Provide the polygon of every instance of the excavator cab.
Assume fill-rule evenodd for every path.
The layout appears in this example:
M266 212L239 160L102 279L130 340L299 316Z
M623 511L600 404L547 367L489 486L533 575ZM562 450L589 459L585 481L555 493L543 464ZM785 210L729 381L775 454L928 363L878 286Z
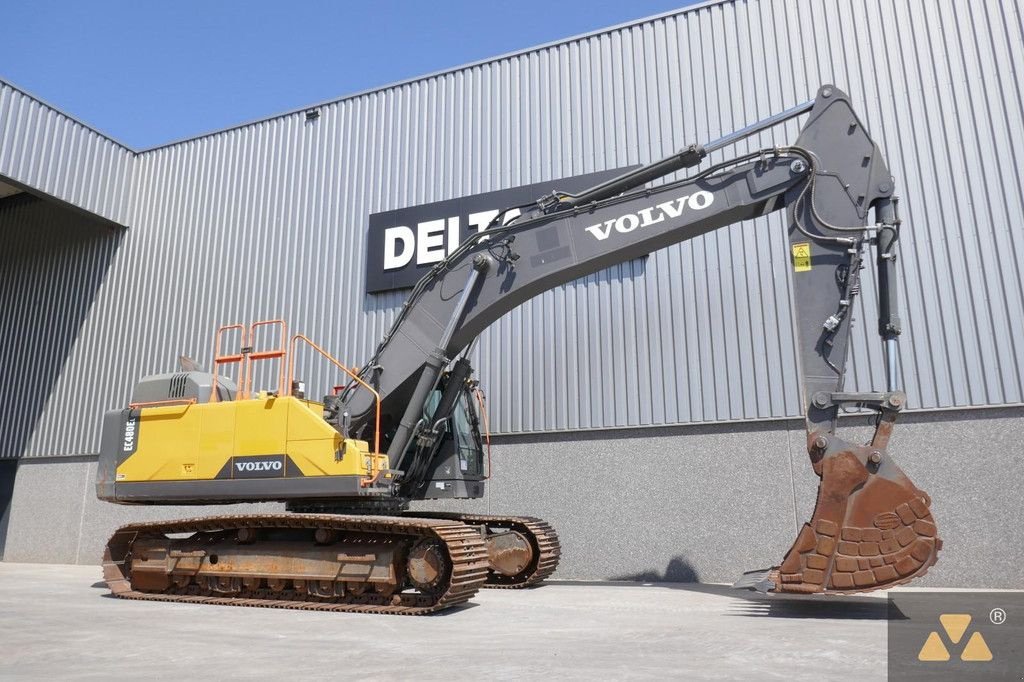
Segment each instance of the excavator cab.
M478 388L471 388L467 386L459 393L450 414L439 428L440 432L436 448L428 457L432 463L426 480L421 484L422 490L420 496L428 499L449 498L475 498L483 495L482 482L486 476L484 458L485 441L481 434L481 422L476 405ZM436 413L443 396L443 388L431 392L424 409L424 418L428 419Z

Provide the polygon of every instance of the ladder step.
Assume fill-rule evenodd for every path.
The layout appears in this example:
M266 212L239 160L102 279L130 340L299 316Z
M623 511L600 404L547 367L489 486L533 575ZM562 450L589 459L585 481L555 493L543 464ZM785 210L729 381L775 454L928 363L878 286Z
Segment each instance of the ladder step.
M213 359L216 364L235 363L242 361L244 356L240 354L234 355L228 355L218 356Z
M285 350L272 350L270 351L251 352L249 356L251 360L260 360L277 358L285 356Z

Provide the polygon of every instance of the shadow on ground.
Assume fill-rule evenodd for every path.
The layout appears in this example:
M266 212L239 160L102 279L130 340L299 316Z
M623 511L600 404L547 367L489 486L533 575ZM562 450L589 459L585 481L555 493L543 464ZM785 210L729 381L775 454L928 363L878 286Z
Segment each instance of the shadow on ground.
M868 596L763 594L752 590L736 589L729 585L701 583L678 583L658 581L647 581L618 580L614 581L568 581L555 583L566 586L580 585L672 589L728 597L734 600L727 609L727 615L750 617L855 620L904 620L908 618L893 606L891 611L887 600Z
M632 574L628 574L612 578L613 581L620 581L646 583L658 582L677 583L699 583L699 576L695 568L683 556L676 556L670 560L664 572L660 574L653 570Z
M765 594L747 589L736 589L729 585L701 583L698 573L685 557L677 556L671 559L663 573L654 570L617 576L610 581L567 582L562 584L607 585L668 588L728 597L734 600L728 608L727 615L750 617L856 620L901 620L907 618L898 609L889 607L888 600L875 597L851 595L811 595Z

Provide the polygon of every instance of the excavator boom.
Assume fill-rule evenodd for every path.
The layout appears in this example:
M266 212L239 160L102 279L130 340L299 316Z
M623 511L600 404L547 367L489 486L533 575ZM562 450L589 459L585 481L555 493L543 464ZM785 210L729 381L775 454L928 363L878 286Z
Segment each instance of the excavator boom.
M896 242L900 228L894 182L883 156L842 91L825 84L813 103L798 106L708 145L692 145L678 153L579 194L546 197L508 224L497 223L470 239L418 283L395 324L363 372L397 422L387 453L401 471L426 472L435 453L415 440L432 427L420 409L447 364L465 350L483 329L514 307L544 291L605 268L737 222L785 210L788 225L798 364L811 463L822 480L816 510L781 566L754 583L761 588L803 592L861 590L901 583L927 570L940 547L927 496L913 485L887 452L889 434L907 398L895 389L895 339L900 331L896 295ZM887 358L887 391L876 393L843 392L853 306L868 248L877 249L881 338ZM809 113L795 144L744 154L713 166L689 178L646 189L647 182L701 162L707 154L802 113ZM879 416L875 435L867 445L849 443L836 434L838 411L848 406L871 410ZM353 390L344 396L348 414L366 413L365 391ZM414 476L405 489L414 496L424 481Z

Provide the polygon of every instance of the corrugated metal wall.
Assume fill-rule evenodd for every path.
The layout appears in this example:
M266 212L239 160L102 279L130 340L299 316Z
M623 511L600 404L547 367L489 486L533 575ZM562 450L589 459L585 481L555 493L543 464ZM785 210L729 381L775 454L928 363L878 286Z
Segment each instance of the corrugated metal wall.
M131 173L135 154L129 149L11 85L0 81L0 175L21 184L122 225L130 203Z
M139 154L128 230L27 451L31 454L95 451L101 409L124 404L136 376L169 369L180 351L207 360L216 322L282 316L354 365L365 359L394 317L404 293L363 294L366 218L372 212L649 161L692 142L708 140L812 97L819 83L833 81L848 91L890 162L903 198L902 299L907 302L900 368L914 409L1021 403L1024 356L1024 202L1019 159L1024 158L1024 112L1020 79L1024 45L1018 2L750 0L713 4L322 105L317 121L291 114ZM777 216L728 228L546 293L503 318L485 333L477 350L479 374L491 397L492 425L501 432L597 428L780 417L798 414L784 225ZM856 315L852 389L883 387L870 275ZM798 125L794 123L742 144L731 154L794 139Z
M92 412L80 405L60 401L77 399L77 392L67 390L68 382L80 382L83 370L69 366L83 323L91 315L94 299L121 239L121 230L110 230L105 223L24 193L0 202L0 310L0 339L4 340L0 363L0 386L4 386L4 399L0 403L0 452L7 456L21 452L35 430L63 440L78 430L76 422ZM64 448L54 447L55 452L65 452Z

